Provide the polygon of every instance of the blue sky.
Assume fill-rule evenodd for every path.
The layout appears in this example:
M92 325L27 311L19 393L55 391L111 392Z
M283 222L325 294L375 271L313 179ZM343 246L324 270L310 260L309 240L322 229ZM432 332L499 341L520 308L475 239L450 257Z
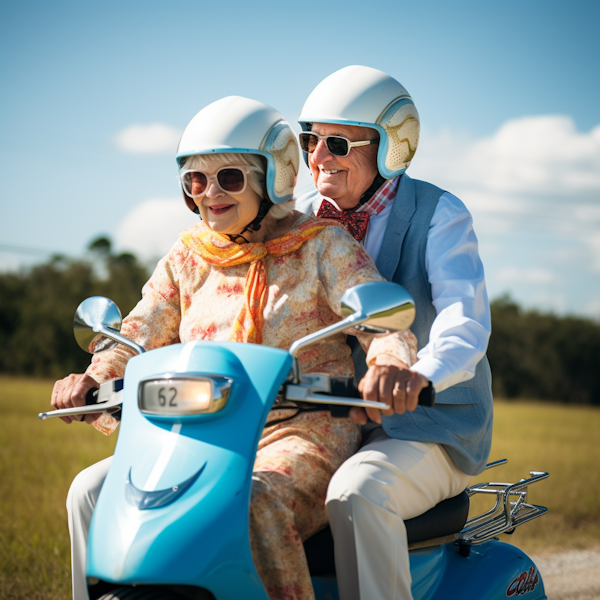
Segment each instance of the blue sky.
M100 234L110 234L119 249L130 249L149 260L167 251L179 230L194 222L179 196L174 157L178 134L199 109L220 97L238 93L276 106L293 124L309 92L329 73L353 63L382 69L397 78L412 94L422 119L422 139L409 173L457 194L473 212L491 298L507 292L525 306L600 317L600 35L600 3L575 1L437 2L372 1L368 2L161 2L30 2L2 2L0 21L0 270L15 268L47 257L30 249L81 255L89 241ZM309 182L304 172L299 189Z

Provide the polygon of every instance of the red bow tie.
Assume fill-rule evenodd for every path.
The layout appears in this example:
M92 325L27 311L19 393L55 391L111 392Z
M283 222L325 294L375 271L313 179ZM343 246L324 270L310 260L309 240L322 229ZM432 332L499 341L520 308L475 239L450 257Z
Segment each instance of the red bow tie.
M336 220L340 222L357 241L362 241L365 237L369 221L369 215L365 212L351 212L339 211L333 204L326 200L323 200L317 214L318 217Z

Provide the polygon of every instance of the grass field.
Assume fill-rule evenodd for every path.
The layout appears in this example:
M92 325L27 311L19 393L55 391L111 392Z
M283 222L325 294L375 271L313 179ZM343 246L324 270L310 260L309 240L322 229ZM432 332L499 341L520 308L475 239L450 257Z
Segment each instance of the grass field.
M88 426L76 423L68 426L58 420L43 422L37 419L37 413L48 409L52 383L0 377L0 409L3 417L0 435L0 599L67 600L70 596L69 539L66 518L65 501L70 482L80 470L112 453L116 437L106 438ZM530 488L530 501L550 507L549 514L520 528L506 541L536 552L546 549L585 548L600 544L600 465L597 441L600 428L600 409L542 404L497 402L493 446L490 460L509 458L509 464L487 472L475 480L514 481L527 476L530 469L550 471L550 478Z
M600 410L596 408L540 403L496 401L493 442L489 462L506 457L509 464L486 471L471 483L483 481L515 482L528 477L531 470L550 472L550 477L529 487L528 499L531 503L545 506L550 509L547 514L518 528L512 536L502 536L504 541L517 545L527 551L539 553L545 549L558 550L565 548L587 548L600 545L600 453L598 442L600 427Z
M85 424L75 423L68 426L58 420L42 421L37 418L37 413L48 410L52 384L37 381L0 378L0 410L3 418L0 434L0 599L63 600L70 598L70 546L67 525L65 502L70 483L76 474L87 466L113 453L116 438L107 438Z

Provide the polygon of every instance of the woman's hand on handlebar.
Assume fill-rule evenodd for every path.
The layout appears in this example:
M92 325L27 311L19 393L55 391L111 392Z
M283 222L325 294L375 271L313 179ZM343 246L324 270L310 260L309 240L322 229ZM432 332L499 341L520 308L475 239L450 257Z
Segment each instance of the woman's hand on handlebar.
M92 378L85 374L71 374L55 383L52 393L51 404L54 409L61 409L74 407L85 406L86 402L86 394L90 389L99 387L99 384ZM101 415L98 413L85 415L83 420L81 416L67 417L60 417L65 423L69 424L73 421L85 420L89 425Z
M371 366L358 386L365 400L379 401L389 405L390 409L383 411L372 408L365 409L354 407L350 410L350 418L360 424L366 424L368 418L381 424L381 413L386 416L390 416L395 413L402 414L407 411L414 411L418 404L419 393L431 383L422 375L409 369L408 365L392 356L384 353L376 357L375 365Z

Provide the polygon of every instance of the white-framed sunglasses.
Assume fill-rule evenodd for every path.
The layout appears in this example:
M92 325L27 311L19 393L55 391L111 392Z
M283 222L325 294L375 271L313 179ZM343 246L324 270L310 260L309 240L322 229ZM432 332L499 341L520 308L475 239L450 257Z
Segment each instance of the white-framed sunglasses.
M347 156L353 147L365 146L378 143L379 139L359 141L353 142L342 136L336 135L320 135L311 131L299 133L299 139L300 145L303 151L310 153L315 151L319 140L324 140L328 149L334 156L343 157Z
M247 174L252 171L261 171L257 167L247 166L224 166L215 173L209 174L200 170L184 170L179 175L180 180L184 193L192 198L198 198L205 195L211 181L215 181L220 190L228 194L242 194L246 188L248 178Z

